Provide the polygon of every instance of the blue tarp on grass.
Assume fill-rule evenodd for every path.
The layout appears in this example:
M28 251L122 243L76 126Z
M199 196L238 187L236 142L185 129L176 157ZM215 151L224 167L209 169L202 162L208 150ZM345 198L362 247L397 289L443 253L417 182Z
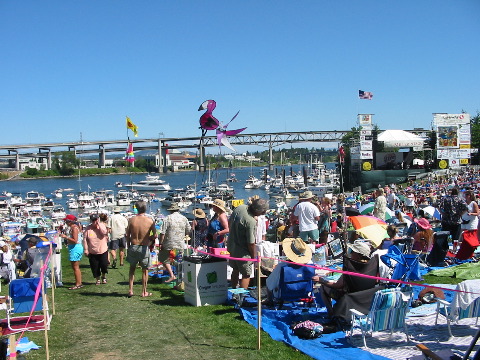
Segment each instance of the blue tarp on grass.
M311 357L320 360L337 358L347 360L383 360L388 358L372 354L349 344L344 332L338 332L330 334L325 334L316 339L306 340L301 339L294 335L289 325L296 321L300 321L307 318L312 321L316 321L316 316L321 317L326 314L319 313L315 314L312 309L307 315L299 310L276 310L262 309L262 329L270 335L274 340L284 342ZM242 308L240 309L244 319L250 324L257 328L257 312L256 308Z

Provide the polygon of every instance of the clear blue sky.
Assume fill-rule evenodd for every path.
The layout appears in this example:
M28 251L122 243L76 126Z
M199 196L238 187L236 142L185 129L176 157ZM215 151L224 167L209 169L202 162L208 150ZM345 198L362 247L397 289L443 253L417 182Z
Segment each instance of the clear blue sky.
M227 121L240 109L240 114L231 125L231 129L247 126L245 133L281 131L345 130L355 125L357 113L374 113L374 121L382 129L430 128L432 113L458 113L464 110L473 115L480 109L480 45L480 0L332 1L311 0L301 1L267 0L217 1L193 1L90 0L74 1L2 0L0 4L0 39L2 58L0 65L0 120L3 126L0 136L0 144L77 141L82 133L84 141L126 139L125 115L139 127L139 138L157 137L161 131L167 137L199 136L198 121L201 113L196 110L205 99L217 100L217 108L214 113L220 120ZM358 100L358 89L374 92L373 100Z

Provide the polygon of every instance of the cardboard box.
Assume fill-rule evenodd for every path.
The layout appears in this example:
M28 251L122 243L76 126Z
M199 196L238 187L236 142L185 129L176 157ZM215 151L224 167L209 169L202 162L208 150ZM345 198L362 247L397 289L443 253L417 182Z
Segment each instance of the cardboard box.
M184 296L185 302L195 306L213 305L224 304L227 299L228 284L227 277L227 263L224 259L213 258L206 261L189 261L189 257L185 257L183 264L183 280L185 285Z

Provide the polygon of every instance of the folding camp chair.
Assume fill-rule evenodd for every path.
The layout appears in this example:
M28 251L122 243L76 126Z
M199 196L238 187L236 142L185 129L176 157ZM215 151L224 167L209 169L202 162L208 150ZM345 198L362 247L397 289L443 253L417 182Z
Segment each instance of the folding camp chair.
M437 303L435 325L438 321L439 314L443 315L447 321L448 331L451 338L453 336L450 324L452 322L457 322L462 319L469 318L476 318L476 326L478 323L478 318L480 315L480 294L478 294L480 287L480 280L474 279L476 280L465 280L457 285L455 295L451 303L448 302L442 299L437 299Z
M394 288L378 290L375 294L368 314L364 314L354 308L350 309L352 320L352 326L349 335L351 338L355 329L360 329L363 339L364 346L367 348L365 337L367 333L390 330L391 334L397 329L403 329L407 337L407 341L409 341L408 331L405 323L405 319L412 297L412 291L410 287L405 287L401 288Z
M449 248L448 239L450 232L448 231L439 231L434 233L434 243L432 249L426 258L426 263L430 266L434 266L443 265L447 253Z
M281 308L285 302L301 302L314 305L317 310L317 305L315 297L313 293L313 282L312 278L315 274L315 269L311 267L292 264L287 264L281 268L279 286L279 292L273 300L276 307Z
M379 290L378 279L346 274L342 274L345 286L343 290L346 293L338 299L333 306L333 315L336 317L348 322L351 316L349 310L354 307L360 311L367 312L370 307L374 293ZM379 274L379 259L377 255L374 255L367 263L354 261L348 257L344 257L343 270L350 272L377 277Z
M429 349L426 345L422 344L417 344L416 347L422 351L422 355L411 357L410 360L425 360L429 359L436 360L467 360L472 352L477 342L480 337L480 328L473 338L468 348L465 352L462 357L454 353L450 349L446 349L438 351L433 351ZM473 360L480 360L480 349L478 349L473 356Z
M381 255L382 262L386 264L391 270L391 278L395 280L407 281L408 280L420 280L421 276L419 270L419 261L421 254L416 255L412 254L404 254L395 244L389 247L387 254Z
M43 294L45 287L41 285L39 278L14 279L9 285L9 302L7 306L6 328L4 326L2 332L4 335L26 331L32 331L49 330L51 317L49 314L48 304Z

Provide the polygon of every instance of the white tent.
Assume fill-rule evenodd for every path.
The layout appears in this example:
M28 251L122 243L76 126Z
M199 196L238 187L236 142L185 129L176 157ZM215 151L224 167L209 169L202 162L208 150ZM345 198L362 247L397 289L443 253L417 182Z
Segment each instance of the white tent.
M423 138L417 135L401 130L386 130L378 135L378 141L383 141L386 148L387 147L423 147L424 142Z

